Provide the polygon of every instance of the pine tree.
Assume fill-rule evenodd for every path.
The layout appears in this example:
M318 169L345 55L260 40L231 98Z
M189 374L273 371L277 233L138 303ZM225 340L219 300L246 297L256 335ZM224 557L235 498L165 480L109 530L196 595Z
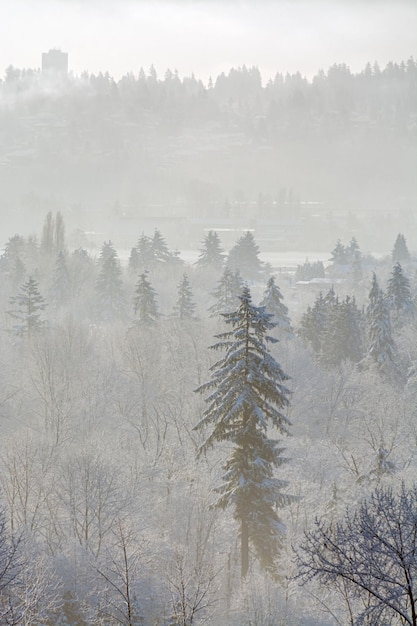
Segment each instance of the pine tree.
M158 307L156 301L156 293L150 282L147 280L146 273L142 273L136 285L133 303L134 312L137 319L136 321L139 325L148 326L155 324L159 317Z
M164 238L158 229L155 229L151 244L152 261L155 263L161 263L163 264L169 262L172 258L172 254L169 250Z
M237 269L234 273L226 266L219 281L216 290L211 294L216 298L216 302L208 309L212 317L230 312L235 309L239 301L239 297L243 287L243 281L238 270Z
M368 355L377 365L383 372L388 373L396 368L395 362L396 358L396 348L392 337L390 315L386 299L378 284L375 272L373 278L366 315L368 324Z
M398 233L394 246L392 254L392 259L393 263L402 262L407 262L410 260L410 256L404 235Z
M18 295L10 299L10 303L17 307L7 312L18 322L13 327L13 333L19 336L24 336L31 337L43 328L44 322L41 318L41 313L46 307L45 301L39 291L39 285L31 275L26 282L21 287Z
M201 268L208 267L214 269L221 269L224 259L223 249L221 248L219 236L216 231L209 231L203 242L203 248L200 252L196 265Z
M298 333L305 343L309 343L317 356L322 352L323 336L325 331L330 309L334 306L336 300L333 288L325 296L320 292L312 307L308 306L307 310L303 315L300 321L300 325Z
M216 489L219 495L217 506L224 508L231 505L235 519L240 525L242 578L246 576L249 566L249 543L253 546L256 555L263 566L273 571L282 538L282 527L275 507L288 503L290 497L282 492L286 483L274 477L274 470L284 462L277 440L268 438L267 432L270 425L282 435L287 434L290 423L284 412L289 404L289 391L285 384L289 378L269 352L266 344L278 341L266 333L275 326L265 308L253 306L249 288L244 286L238 309L223 316L232 329L216 336L219 342L211 347L217 351L224 351L225 355L211 367L212 376L210 381L200 386L196 391L200 393L210 392L206 400L208 406L195 429L207 428L211 430L200 451L204 452L218 443L226 442L233 447L223 466L223 483Z
M259 258L260 249L256 243L253 235L249 230L241 237L240 237L229 253L227 261L227 266L233 271L238 270L243 278L246 279L255 280L259 278L262 270L262 264Z
M401 313L410 316L414 315L415 311L415 306L412 299L409 279L404 275L401 264L398 261L394 266L391 276L388 281L388 283L386 295L389 307L399 314Z
M193 300L193 296L187 274L184 273L181 281L178 287L178 294L177 301L174 307L173 314L181 320L195 319L195 310L196 306Z
M275 279L272 275L268 280L266 289L263 295L263 298L259 306L264 306L268 314L272 314L273 318L272 318L278 329L284 331L289 334L293 333L290 319L288 315L288 308L283 302L283 296L279 288L275 283Z
M340 239L338 239L335 247L331 253L332 256L330 260L334 266L347 264L348 259L348 255L345 246L342 244Z
M99 310L99 315L103 320L110 321L122 317L124 313L124 301L122 275L122 271L116 253L111 242L104 242L99 261L100 270L96 283L96 291Z

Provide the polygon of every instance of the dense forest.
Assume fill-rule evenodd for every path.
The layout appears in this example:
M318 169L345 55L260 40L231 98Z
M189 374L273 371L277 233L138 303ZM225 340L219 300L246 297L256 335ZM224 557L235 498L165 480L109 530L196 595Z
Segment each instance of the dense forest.
M202 624L248 626L310 626L370 624L416 624L417 590L415 586L417 431L416 257L402 233L395 233L382 259L365 254L356 238L335 240L323 262L306 262L289 272L260 261L260 247L250 230L239 236L227 254L219 234L210 230L200 242L197 262L186 264L159 229L131 234L129 260L122 262L112 241L104 241L97 253L69 246L62 212L48 212L32 235L11 234L0 257L0 304L2 327L0 366L1 445L0 450L0 624L168 626ZM323 98L333 74L308 84L292 77L261 87L257 71L242 70L217 81L211 97L197 81L180 83L174 75L154 84L152 77L126 78L117 85L108 77L82 77L92 88L89 96L76 95L78 81L70 81L64 101L78 111L83 106L114 106L127 117L145 114L146 96L162 98L154 116L163 115L163 93L177 84L179 102L193 102L201 91L208 117L222 109L213 96L226 101L245 77L259 96L244 101L259 110L296 80L310 110L319 93ZM351 77L345 67L333 72L361 93L388 80L409 81L416 66L408 66ZM2 93L37 82L37 75L9 75ZM393 121L379 116L375 127L387 129Z
M415 230L415 181L417 82L417 65L413 58L399 64L390 62L385 68L369 63L361 72L353 73L346 64L335 64L308 80L299 74L279 74L264 83L257 67L238 67L205 83L194 76L182 77L170 69L160 78L152 68L114 80L108 73L53 76L34 70L8 67L0 83L0 173L3 213L18 232L25 228L35 233L40 212L62 210L69 228L103 232L102 241L117 230L121 247L127 247L131 229L143 230L143 222L166 228L177 247L197 245L202 233L192 227L193 220L211 220L210 228L217 228L222 219L245 222L246 228L262 219L292 229L292 244L301 250L328 250L337 237L361 239L365 250L384 251L391 245L392 233L400 230L412 234ZM379 229L371 227L380 216Z

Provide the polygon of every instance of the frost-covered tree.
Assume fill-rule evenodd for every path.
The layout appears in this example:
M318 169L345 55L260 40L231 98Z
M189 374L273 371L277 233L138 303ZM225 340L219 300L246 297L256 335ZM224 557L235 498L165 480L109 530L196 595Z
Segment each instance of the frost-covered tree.
M203 247L200 251L199 257L195 264L201 268L207 267L215 269L221 269L224 259L223 249L221 248L220 239L216 231L209 231L205 237L203 243Z
M258 245L256 244L254 236L251 231L247 231L242 237L240 237L229 253L227 260L227 266L233 271L238 270L244 279L256 280L260 277L262 270L262 264L259 258L259 254L260 250Z
M283 296L278 286L275 282L275 278L271 276L268 281L260 305L265 307L267 313L272 314L273 318L272 318L278 329L290 334L293 332L290 319L288 315L288 308L283 301Z
M386 299L382 290L379 286L374 272L371 289L369 295L369 301L366 313L368 328L368 355L378 366L381 370L386 371L390 369L394 366L396 358L396 348L392 336L390 315Z
M392 253L392 259L393 263L402 262L408 262L410 259L410 254L406 242L404 235L398 233L394 246Z
M31 337L43 327L45 322L42 319L42 312L47 306L45 301L39 290L39 285L31 275L26 282L22 285L18 294L10 299L10 303L15 307L7 312L18 322L13 326L13 333L19 336L24 336Z
M104 242L99 261L100 270L96 282L96 292L98 309L98 313L102 320L110 321L122 317L124 313L124 300L122 274L122 270L115 250L111 242Z
M225 352L224 356L212 366L211 380L198 388L196 392L207 393L206 401L208 405L195 429L209 428L209 434L199 450L203 453L218 443L228 443L229 455L223 465L222 483L216 490L219 495L216 505L222 508L232 507L235 520L240 524L241 556L241 574L245 578L249 567L249 544L253 546L256 555L263 566L273 571L284 531L276 508L288 503L290 497L283 492L286 483L275 476L274 472L284 461L278 441L268 437L270 425L281 435L287 434L290 423L284 412L289 404L289 391L285 384L289 378L268 351L267 344L278 341L266 333L275 326L265 308L253 306L249 287L243 287L239 308L233 312L224 314L224 319L231 329L216 336L219 341L211 347L215 350Z
M390 277L388 281L386 296L390 308L399 314L412 315L415 313L415 306L412 297L409 279L404 275L401 264L398 261L394 266Z
M138 241L137 246L132 248L128 265L129 269L132 273L136 273L141 270L148 269L151 267L154 257L153 250L152 239L142 233Z
M235 309L239 301L239 296L241 293L243 286L243 280L238 270L232 272L226 265L219 280L216 288L212 295L216 298L216 302L209 308L210 315L215 316L230 312Z
M181 320L191 319L195 319L195 310L196 306L194 301L192 292L188 277L186 273L184 273L182 279L178 285L177 300L173 310L174 315Z
M140 276L135 289L133 303L134 313L136 317L136 322L140 325L148 326L155 324L159 317L159 313L156 300L156 293L150 282L147 279L146 273L142 273Z
M408 490L403 484L398 494L390 488L376 489L367 500L362 501L357 510L348 510L341 521L333 524L325 520L318 520L313 530L307 532L297 555L300 579L305 582L315 579L325 587L331 586L351 600L350 608L353 613L349 624L407 624L417 626L417 592L416 569L417 539L417 485Z

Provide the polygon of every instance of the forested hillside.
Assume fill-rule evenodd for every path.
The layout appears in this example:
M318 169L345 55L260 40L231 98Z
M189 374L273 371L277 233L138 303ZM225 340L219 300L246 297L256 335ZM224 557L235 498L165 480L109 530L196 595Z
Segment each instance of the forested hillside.
M184 228L188 236L191 229L178 219L246 219L246 227L260 219L274 220L287 227L290 216L300 227L295 242L298 249L326 249L337 236L357 235L369 250L386 250L394 230L410 231L414 227L417 82L417 64L412 58L400 64L390 63L385 68L369 64L360 73L352 73L345 64L335 64L308 80L299 74L279 74L264 83L257 67L236 67L204 84L196 76L182 77L172 70L159 77L153 68L126 75L116 82L109 74L56 77L46 76L39 71L8 67L0 84L0 179L2 190L2 212L17 231L29 227L35 232L39 211L62 209L71 228L103 232L103 214L109 227L104 234L106 238L114 227L125 241L132 227L142 229L137 220L166 219L179 247L184 245ZM371 225L382 216L377 232Z

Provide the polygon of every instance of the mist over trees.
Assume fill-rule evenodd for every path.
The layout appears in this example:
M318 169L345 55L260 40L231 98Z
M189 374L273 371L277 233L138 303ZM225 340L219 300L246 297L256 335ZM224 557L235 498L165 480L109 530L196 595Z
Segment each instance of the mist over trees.
M7 68L0 83L0 132L4 148L0 171L4 214L17 231L33 232L46 211L60 209L72 234L74 229L103 232L96 245L110 238L122 247L131 246L130 233L133 227L139 234L149 226L169 229L177 248L190 243L198 249L202 231L192 225L192 220L208 219L207 228L214 230L219 219L228 219L248 230L255 222L265 241L276 239L282 249L328 250L338 236L348 239L354 234L368 250L386 250L394 232L400 230L414 237L416 196L413 164L415 160L416 61L412 58L399 63L390 62L384 67L368 63L361 72L353 73L345 63L334 64L308 80L300 74L278 74L264 82L257 67L240 66L203 83L197 76L181 77L171 69L158 77L153 67L127 74L116 82L108 73L58 77L31 69ZM269 226L271 219L280 223L277 234ZM59 245L50 241L51 233L46 233L45 245ZM371 228L378 219L379 229Z
M416 259L411 251L407 260L392 262L395 234L382 260L362 253L359 241L332 244L316 278L298 280L301 266L285 269L258 262L263 252L252 232L239 236L227 254L219 232L206 235L197 262L185 262L159 229L132 235L131 249L139 252L134 264L131 256L121 260L111 240L95 252L69 246L65 221L47 213L36 234L10 236L0 258L0 302L3 342L0 363L1 446L0 451L0 554L1 624L166 624L273 624L315 626L385 619L396 614L412 625L416 598L415 583L406 584L408 573L414 571L416 444ZM244 276L229 267L241 254ZM374 582L379 576L384 582L379 595ZM371 536L377 526L388 530Z

